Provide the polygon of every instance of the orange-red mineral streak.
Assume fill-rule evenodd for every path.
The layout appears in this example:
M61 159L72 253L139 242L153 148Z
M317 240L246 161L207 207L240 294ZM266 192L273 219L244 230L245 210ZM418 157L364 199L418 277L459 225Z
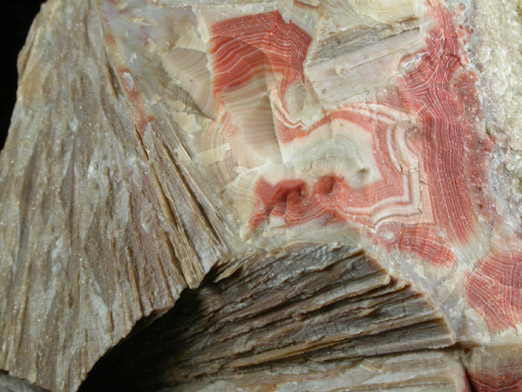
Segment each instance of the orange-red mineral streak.
M477 373L471 373L469 376L474 390L478 392L522 392L522 374L508 373L493 374Z
M428 36L428 45L415 69L400 79L398 92L378 103L415 114L420 126L419 133L421 139L423 166L426 170L433 209L435 213L434 227L430 231L419 230L417 234L432 233L443 230L445 238L453 242L465 242L473 231L477 219L471 198L473 183L486 180L485 165L489 149L488 142L474 130L474 119L469 119L469 114L477 112L476 95L472 77L464 73L459 56L457 37L450 15L444 8L436 7L433 11L439 23ZM377 209L370 209L367 215L349 213L355 207L371 207L402 192L404 176L392 165L391 154L384 142L386 124L379 123L375 114L369 109L366 116L359 111L355 112L347 107L329 114L305 133L298 129L286 128L281 140L288 142L297 137L302 137L335 118L341 118L356 123L373 134L374 149L383 180L360 189L352 189L340 179L339 186L344 190L343 197L336 197L334 205L330 200L327 208L312 202L320 199L306 200L306 208L295 209L285 222L289 226L319 218L322 211L336 210L336 217L369 225ZM260 187L258 193L259 207L250 223L254 229L272 208L265 202L276 199L259 193L264 188ZM281 187L276 184L273 188L275 192Z
M488 256L486 259L468 278L466 286L466 293L468 301L483 317L491 329L502 329L515 326L522 321L522 254L518 253L499 253Z
M146 114L144 107L142 103L140 93L131 73L129 69L124 68L122 69L118 69L118 76L125 91L130 101L133 105L135 109L135 113L137 126L137 129L141 136L144 136L146 130L149 124L153 123L155 121L154 117Z
M466 242L472 234L477 221L477 214L471 199L484 199L480 184L487 181L486 168L490 147L487 140L476 128L475 118L479 110L473 75L464 70L459 53L458 38L449 12L439 5L431 11L438 24L427 37L427 47L422 53L415 69L400 78L397 90L376 103L413 115L417 120L416 142L422 161L421 167L426 173L434 218L432 224L426 223L421 228L403 227L396 233L406 237L383 245L415 253L439 265L452 263L456 260L451 250L453 244ZM412 190L411 177L406 176L392 163L392 154L385 140L390 122L381 122L377 113L362 102L356 110L356 103L330 113L307 130L303 130L300 124L287 124L278 120L279 141L285 143L303 137L336 119L352 122L371 133L373 142L373 151L382 180L359 188L351 188L345 180L333 174L326 177L335 184L331 193L321 196L317 189L325 179L319 179L319 184L305 184L303 180L295 179L273 185L261 179L256 189L257 207L250 221L251 228L255 229L271 215L282 217L286 226L290 227L312 220L321 220L325 224L344 221L370 226L376 230L381 221L373 218L386 207L386 200L403 200L389 203L412 203ZM233 19L214 25L212 50L216 71L214 90L216 97L225 89L244 83L267 66L283 76L281 84L282 95L293 81L302 77L302 65L311 39L293 23L285 24L278 12ZM385 222L394 222L393 216L387 216ZM294 187L299 182L299 193ZM378 234L375 241L382 243ZM409 195L404 195L404 189L408 189Z
M415 70L409 73L400 80L399 94L402 98L401 106L415 113L420 124L424 141L423 159L428 177L428 183L435 216L435 225L444 230L449 239L455 242L465 243L474 230L477 218L471 197L475 194L474 188L481 182L487 183L486 163L489 157L491 147L489 141L475 128L475 120L467 114L475 109L476 98L468 98L463 102L460 97L467 96L477 97L477 93L472 83L467 81L459 55L458 38L449 12L440 6L433 9L434 16L440 24L430 32L427 42L428 46ZM485 195L475 195L483 199ZM472 104L473 108L465 106Z
M388 150L387 135L389 124L380 121L369 110L368 115L348 109L331 113L328 117L328 121L339 119L357 124L371 134L373 142L373 151L378 167L383 179L377 183L357 188L351 188L344 179L334 174L320 178L316 184L306 184L301 179L302 189L314 189L311 193L301 191L301 197L289 206L283 189L287 189L288 184L292 184L297 180L282 181L273 186L262 179L258 184L256 190L258 206L250 221L250 225L254 228L276 212L276 216L280 216L284 218L285 225L289 227L320 218L324 224L351 221L367 226L375 226L372 216L388 207L387 203L378 203L391 198L403 200L395 203L409 205L413 197L411 193L412 183L404 186L404 182L409 180L393 162L391 154ZM325 183L330 184L328 193L322 192ZM279 206L278 210L273 210L275 205ZM407 194L403 195L406 188Z
M216 23L212 28L211 53L214 59L214 82L213 89L215 97L219 97L222 92L245 83L258 74L266 72L272 72L282 77L281 88L281 95L283 96L291 84L297 79L304 81L303 64L312 38L292 22L286 23L278 11L268 13L258 14L235 18Z
M440 266L450 266L456 263L456 257L453 251L447 244L447 240L441 236L438 230L432 225L422 225L424 224L408 225L395 222L391 222L380 225L376 237L379 244L380 244L389 251L397 249L415 254L424 260Z
M286 114L284 95L293 82L305 83L302 66L312 39L293 22L285 23L278 12L236 18L218 23L212 29L212 52L214 60L214 94L217 101L227 91L250 81L256 76L275 75L281 105L274 107L275 129L279 144L288 144L330 125L335 121L343 121L371 135L372 151L380 175L375 181L354 187L349 180L334 172L311 181L293 177L273 184L262 177L255 186L256 206L249 222L250 229L255 230L272 217L285 227L293 227L313 220L324 225L345 223L359 225L377 243L390 251L396 249L414 254L434 265L446 267L458 262L454 250L467 246L483 224L498 225L501 219L494 209L495 199L488 184L488 171L493 145L479 123L481 114L475 86L476 76L463 66L468 62L458 46L470 32L462 28L456 29L449 11L438 4L430 10L436 25L427 36L426 48L417 55L418 60L414 69L398 77L398 85L374 102L353 103L329 112L315 124L305 129L299 121L292 123ZM522 321L522 254L496 253L478 262L466 282L466 296L468 303L482 315L491 329L511 327ZM401 126L382 108L389 108L389 113L400 112L416 120L416 128L405 134L407 147L419 160L416 168L397 166L398 146L386 140Z

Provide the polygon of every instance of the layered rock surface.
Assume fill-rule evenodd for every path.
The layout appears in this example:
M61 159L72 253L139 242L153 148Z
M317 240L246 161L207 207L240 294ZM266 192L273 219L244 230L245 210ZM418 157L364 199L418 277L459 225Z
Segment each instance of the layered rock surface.
M519 176L522 84L521 21L515 2L390 0L311 1L49 0L38 17L19 60L20 84L10 135L0 159L0 369L48 390L77 390L93 368L82 389L191 390L517 390L521 389L522 253ZM501 18L509 28L509 34L492 22ZM100 358L131 333L129 337L93 367ZM496 70L495 59L506 63ZM510 48L512 57L501 57Z

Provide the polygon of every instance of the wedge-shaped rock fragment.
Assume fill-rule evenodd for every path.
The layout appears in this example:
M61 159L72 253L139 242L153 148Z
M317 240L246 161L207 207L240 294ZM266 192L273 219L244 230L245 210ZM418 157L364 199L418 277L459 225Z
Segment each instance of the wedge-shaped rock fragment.
M480 0L323 0L224 1L210 0L49 0L36 20L19 60L19 90L9 138L0 157L0 365L0 385L61 391L136 390L274 390L507 391L521 388L522 258L522 133L522 24L517 1Z

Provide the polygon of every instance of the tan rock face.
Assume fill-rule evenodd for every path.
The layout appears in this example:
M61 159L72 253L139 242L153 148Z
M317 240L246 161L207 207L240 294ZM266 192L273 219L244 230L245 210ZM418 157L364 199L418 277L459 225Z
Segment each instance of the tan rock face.
M485 0L459 2L431 0L314 1L50 0L38 15L19 60L19 90L10 135L0 161L0 368L37 386L54 391L77 390L100 358L133 331L130 337L97 364L82 389L201 390L432 390L498 390L518 385L522 372L517 353L522 315L522 249L517 162L519 157L516 102L522 100L518 51L500 68L494 63L522 30L516 3L500 4ZM510 25L509 35L491 21L498 18Z

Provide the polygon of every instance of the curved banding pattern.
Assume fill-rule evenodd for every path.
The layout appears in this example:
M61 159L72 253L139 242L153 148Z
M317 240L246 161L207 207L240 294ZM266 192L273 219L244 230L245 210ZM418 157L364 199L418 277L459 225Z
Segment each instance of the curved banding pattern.
M425 36L424 48L412 53L404 52L408 45L418 45L419 33L412 30L363 49L332 61L307 65L307 55L312 41L309 35L291 21L285 22L277 11L225 20L212 27L213 93L220 106L218 118L233 147L238 165L260 170L250 191L255 202L248 224L250 232L264 232L274 228L290 229L312 222L321 227L340 225L362 229L373 242L389 252L399 250L437 267L447 268L465 260L468 268L477 263L467 250L483 231L483 222L495 221L493 196L486 185L493 145L481 126L475 74L467 70L459 42L467 32L454 26L451 14L440 4L430 8L431 26ZM518 256L491 255L467 281L467 299L492 329L513 326L520 321L519 288L506 281L506 276L492 272L496 265L501 271L507 264L519 266ZM342 84L356 78L361 75L360 82L350 91ZM316 102L316 113L304 113L305 102ZM245 159L253 150L264 152L254 160ZM373 99L356 99L364 91ZM488 293L481 293L485 286L491 289ZM494 303L496 314L489 308Z
M233 152L238 164L249 168L261 165L267 162L281 162L281 157L273 120L270 95L284 97L290 85L296 80L303 81L303 63L312 38L291 22L285 23L278 11L230 19L213 25L210 51L213 61L213 95L218 105L218 121L221 126L221 131L228 135Z
M243 255L282 256L294 250L306 252L303 247L324 246L331 250L343 245L372 257L391 275L405 281L429 299L450 330L445 345L474 347L471 363L465 363L466 350L457 360L465 364L471 384L462 381L463 373L456 375L461 386L483 390L518 388L515 380L521 372L518 352L500 364L522 323L521 271L522 247L518 217L512 217L512 200L505 190L503 171L505 147L488 128L498 102L489 102L488 73L481 67L482 29L473 19L478 12L467 3L448 0L335 0L271 1L201 0L181 7L179 0L128 0L143 6L139 29L132 30L147 49L131 48L121 55L128 60L115 70L136 114L139 133L161 153L168 142L154 142L156 135L174 140L171 156L160 164L177 161L185 186L193 191L217 233L232 251L230 260L223 260L218 267L226 277L246 267ZM423 347L434 348L434 333L428 325ZM138 11L132 10L116 18L134 23ZM157 25L146 19L151 13L167 23ZM499 350L480 353L475 348L496 346ZM149 54L140 62L132 56L143 51ZM143 66L153 68L144 84ZM278 357L277 349L262 357L268 360ZM311 269L324 256L310 257ZM180 228L195 230L189 218ZM177 199L168 200L177 211ZM251 364L249 357L236 363ZM153 93L161 85L161 97ZM287 268L296 268L292 258ZM399 313L412 311L406 305ZM191 217L185 210L179 217Z
M514 327L522 321L522 254L518 253L503 253L491 254L480 266L479 268L470 275L467 281L467 293L468 300L477 311L483 316L490 328L495 329L502 329L510 327Z

